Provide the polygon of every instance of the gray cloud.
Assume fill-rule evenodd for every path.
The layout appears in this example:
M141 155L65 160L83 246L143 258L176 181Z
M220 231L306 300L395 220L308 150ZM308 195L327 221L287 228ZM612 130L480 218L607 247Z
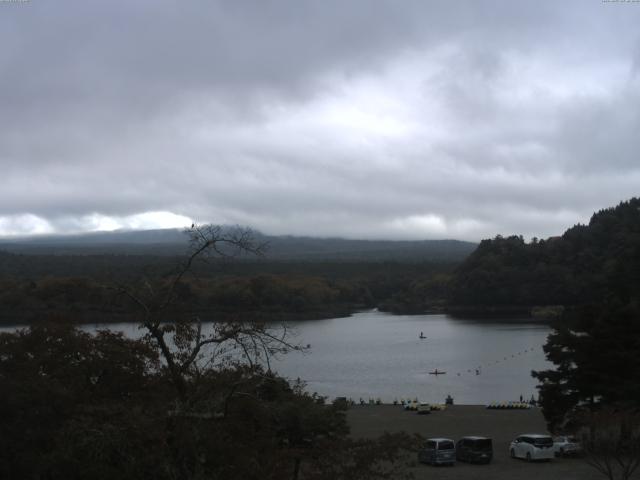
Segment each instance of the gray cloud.
M3 172L0 193L0 234L168 225L194 220L251 225L266 232L380 238L482 238L498 234L553 235L590 216L592 211L638 194L640 164L636 159L640 144L639 5L574 2L475 2L371 1L121 2L36 1L0 4L0 38L5 46L0 52L0 166Z

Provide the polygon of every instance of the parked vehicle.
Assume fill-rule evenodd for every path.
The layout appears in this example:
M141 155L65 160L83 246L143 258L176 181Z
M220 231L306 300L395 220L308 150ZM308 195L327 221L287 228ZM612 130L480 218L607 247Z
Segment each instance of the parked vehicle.
M418 460L423 463L434 465L443 464L454 466L456 453L454 441L450 439L442 438L429 438L426 442L423 448L418 453Z
M415 411L417 410L419 405L419 401L416 399L412 400L407 400L405 404L404 405L404 409L407 410L411 411Z
M492 402L485 407L488 409L529 409L533 407L530 403L522 402Z
M560 456L577 455L582 453L582 447L579 441L576 437L570 436L558 436L553 438L554 446L554 452L556 456Z
M518 436L515 440L511 442L510 449L510 454L511 458L522 458L528 461L537 460L550 460L554 458L555 454L553 439L549 435L539 434L526 434Z
M430 414L432 409L432 406L428 403L420 403L417 408L417 413L420 414Z
M471 463L490 463L493 456L492 438L473 436L466 436L456 442L456 460Z

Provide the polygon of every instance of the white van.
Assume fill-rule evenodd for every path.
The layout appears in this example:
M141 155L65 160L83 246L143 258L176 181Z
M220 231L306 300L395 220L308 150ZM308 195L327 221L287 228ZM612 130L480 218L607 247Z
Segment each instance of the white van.
M510 454L511 458L522 458L528 461L537 460L550 460L554 458L555 452L553 439L549 435L539 434L525 434L517 437L510 445Z

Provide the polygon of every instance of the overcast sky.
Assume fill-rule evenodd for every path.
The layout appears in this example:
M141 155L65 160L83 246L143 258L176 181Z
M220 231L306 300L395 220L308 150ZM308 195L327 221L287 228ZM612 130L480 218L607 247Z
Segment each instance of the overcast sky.
M588 221L593 211L640 194L640 2L588 0L570 1L391 1L332 0L126 1L0 0L0 235L185 226L192 221L248 225L266 233L399 239L450 238L477 240L503 234L545 237L562 233L567 227Z

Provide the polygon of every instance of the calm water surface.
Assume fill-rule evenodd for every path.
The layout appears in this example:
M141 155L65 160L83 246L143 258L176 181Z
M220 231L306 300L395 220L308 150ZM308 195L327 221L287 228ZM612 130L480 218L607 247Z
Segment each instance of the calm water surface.
M460 320L444 315L395 315L374 311L356 313L351 317L296 322L289 325L295 329L296 341L303 345L311 344L310 352L303 354L295 352L283 356L272 363L272 367L281 374L292 379L300 378L306 381L309 390L329 397L344 396L358 399L380 398L387 403L396 398L418 397L422 401L442 403L450 393L458 404L483 404L494 401L518 400L521 394L526 400L536 393L536 382L530 375L531 370L551 368L544 358L542 347L550 330L548 326L524 321ZM139 337L141 332L135 323L85 325L84 329L108 328L123 331L130 337ZM437 369L447 374L437 376L428 373ZM420 332L424 332L426 339L419 339Z
M397 398L417 397L421 400L432 402L443 402L447 394L451 394L457 403L473 404L499 401L518 400L521 394L527 400L534 393L537 397L536 382L530 375L531 370L551 368L544 358L542 347L550 330L548 326L517 321L509 323L486 320L458 320L445 315L421 315L403 316L377 312L364 312L345 318L297 322L298 341L311 344L311 353L306 355L289 355L282 359L277 368L281 374L294 378L299 377L308 382L309 389L323 395L369 399L378 397L387 402ZM428 373L437 369L447 374L436 376ZM419 340L420 331L427 339Z

